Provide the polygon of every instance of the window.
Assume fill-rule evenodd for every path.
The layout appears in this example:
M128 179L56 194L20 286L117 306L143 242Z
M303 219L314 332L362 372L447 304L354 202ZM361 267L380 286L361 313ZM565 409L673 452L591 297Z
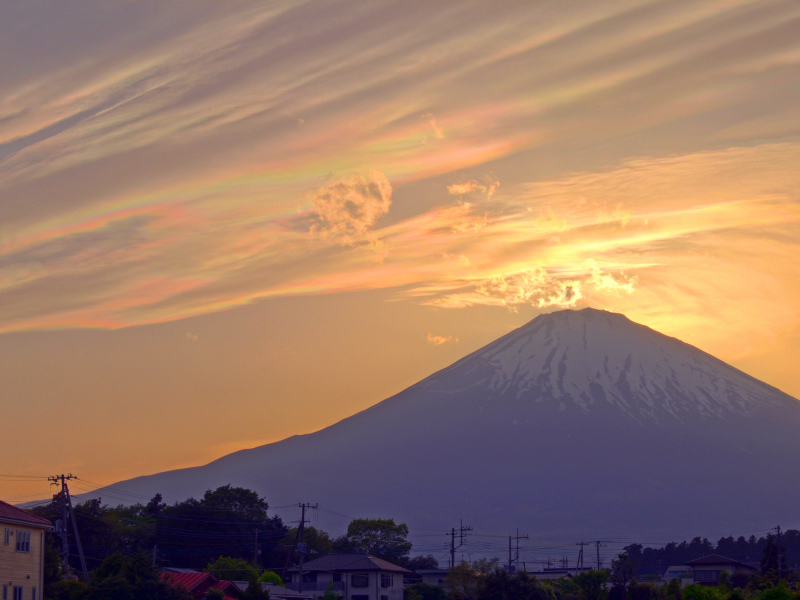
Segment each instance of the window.
M719 570L695 570L694 575L695 581L705 583L710 583L714 584L718 583L720 572Z
M351 598L351 600L369 600L369 595L352 595Z
M8 546L9 544L10 546L10 537L11 531L9 528L5 528L4 541L4 545ZM4 597L4 600L7 600L7 597Z
M332 581L335 583L341 583L342 579L342 574L337 572L332 574Z
M383 588L387 588L392 586L392 574L388 573L382 573L381 576L381 587Z
M389 596L387 595L381 595L380 598L380 600L389 600Z
M5 585L4 583L2 590L2 600L8 600L8 585Z
M35 586L32 590L32 600L38 600L37 592L37 588Z
M16 537L16 552L23 552L27 553L30 552L30 532L18 530Z
M23 587L21 586L14 586L13 591L13 600L23 600Z
M351 586L355 588L361 588L368 587L369 583L369 575L359 575L353 574L355 575L351 575ZM356 600L354 595L353 600Z

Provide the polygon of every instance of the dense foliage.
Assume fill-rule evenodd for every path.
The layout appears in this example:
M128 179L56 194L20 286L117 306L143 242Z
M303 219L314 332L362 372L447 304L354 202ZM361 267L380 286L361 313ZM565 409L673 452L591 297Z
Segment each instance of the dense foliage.
M759 538L739 536L737 539L732 536L720 538L715 544L705 538L695 537L691 541L673 542L659 548L645 547L641 544L633 544L625 547L625 551L635 562L639 574L661 574L671 565L681 565L691 560L712 554L719 554L743 562L760 562L766 553L773 560L777 560L777 552L768 553L775 536L771 534ZM781 534L780 544L783 549L781 554L785 559L785 566L794 568L800 564L800 530L787 530Z

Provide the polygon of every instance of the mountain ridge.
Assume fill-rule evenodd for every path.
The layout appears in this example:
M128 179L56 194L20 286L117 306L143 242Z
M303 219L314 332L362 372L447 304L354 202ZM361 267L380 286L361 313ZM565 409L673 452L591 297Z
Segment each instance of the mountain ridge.
M790 483L785 475L800 467L800 402L688 344L662 334L615 313L588 309L544 314L383 401L321 430L223 456L205 465L138 478L116 484L145 496L160 492L167 501L180 500L225 483L254 488L276 506L310 498L349 514L394 517L419 528L447 527L454 513L492 530L525 525L532 530L603 534L671 528L689 519L694 523L769 523L795 515L791 499L800 494L800 483ZM758 494L743 491L740 481L745 474Z

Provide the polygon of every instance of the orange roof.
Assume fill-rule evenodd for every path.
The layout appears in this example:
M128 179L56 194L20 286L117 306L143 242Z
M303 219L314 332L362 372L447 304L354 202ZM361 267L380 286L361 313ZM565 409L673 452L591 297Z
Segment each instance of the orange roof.
M37 527L42 527L47 528L52 526L52 523L48 520L18 508L0 500L0 521L11 521Z

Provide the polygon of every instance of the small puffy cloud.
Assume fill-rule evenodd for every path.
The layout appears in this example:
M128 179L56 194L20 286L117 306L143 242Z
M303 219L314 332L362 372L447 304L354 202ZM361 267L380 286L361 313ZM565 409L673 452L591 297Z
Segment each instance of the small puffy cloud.
M427 337L427 343L431 345L439 346L448 343L456 343L459 341L457 337L449 336L444 336L434 335L428 332Z
M470 181L463 183L452 184L447 186L448 193L452 195L462 195L471 193L477 189L478 189L479 185L476 181L470 180Z
M500 182L498 181L489 182L485 184L482 184L474 180L470 180L466 182L452 184L447 186L448 193L452 195L465 195L477 192L485 193L488 199L492 197L500 186Z
M391 204L392 187L383 173L375 171L365 175L356 175L336 182L319 189L314 196L313 201L315 216L314 222L311 227L312 232L324 235L329 234L348 236L362 234L372 227L377 220L388 212Z
M550 290L537 300L537 306L541 308L545 307L556 306L563 308L567 308L575 306L579 300L583 298L582 282L578 280L554 280L551 285Z
M517 273L493 278L481 282L476 289L477 293L487 297L509 307L524 304L528 304L540 307L558 306L565 308L574 306L583 296L581 282L576 280L562 280L551 276L542 267Z
M424 303L444 308L460 308L476 305L502 306L514 311L524 305L540 308L556 307L561 308L572 308L585 299L604 292L632 294L639 280L637 276L627 276L623 273L610 273L602 270L594 260L589 260L576 272L571 272L569 276L552 274L542 266L470 282L462 281L452 286L433 286L417 288L417 295L428 298Z
M634 292L638 280L638 276L626 276L623 272L616 277L610 273L606 273L599 269L596 269L586 282L598 290L617 292L625 292L629 294Z

